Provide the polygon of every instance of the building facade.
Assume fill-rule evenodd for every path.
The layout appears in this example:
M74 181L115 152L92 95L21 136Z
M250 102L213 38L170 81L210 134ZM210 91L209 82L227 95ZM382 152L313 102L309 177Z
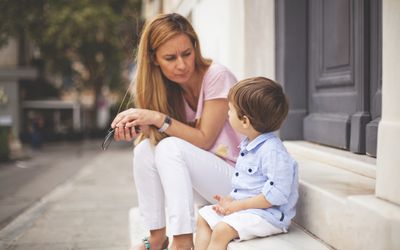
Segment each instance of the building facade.
M39 75L37 68L33 65L34 53L34 45L29 41L22 39L10 38L8 42L4 47L0 48L0 128L2 132L1 143L7 152L1 152L1 155L5 155L5 159L17 159L26 157L30 152L24 148L22 143L30 143L32 147L37 147L34 137L37 137L40 129L40 141L43 141L45 136L50 137L62 133L66 134L66 131L72 131L78 133L81 131L82 119L81 105L78 101L59 100L54 98L50 99L30 99L26 97L27 93L26 86L28 82L33 83L35 90L39 93L46 93L46 85L39 85L38 79ZM43 135L44 130L46 135Z
M395 151L400 145L400 51L394 41L400 41L400 2L396 0L374 1L353 0L343 1L297 0L217 0L143 0L143 14L146 19L158 13L176 12L186 16L191 21L199 36L204 55L222 63L232 70L238 79L260 75L274 79L282 84L290 100L290 109L288 117L279 133L289 150L299 162L300 182L300 199L295 222L330 246L336 249L400 249L400 240L395 236L400 234L400 184L397 180L400 176L400 156Z
M11 151L11 154L20 152L21 148L21 144L19 140L19 136L21 129L21 115L20 88L19 81L33 79L37 77L37 70L24 63L28 60L27 55L28 53L19 53L23 50L28 51L32 48L27 44L22 45L15 39L10 39L7 45L0 49L0 126L3 130L7 130L7 137L2 137L2 144L9 144L6 148ZM7 159L8 157L8 151L7 153Z

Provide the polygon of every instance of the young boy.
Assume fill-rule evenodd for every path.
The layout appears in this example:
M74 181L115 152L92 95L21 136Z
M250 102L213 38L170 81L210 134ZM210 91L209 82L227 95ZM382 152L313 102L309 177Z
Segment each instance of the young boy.
M287 151L279 138L272 132L279 129L288 112L288 105L287 100L280 85L269 79L262 77L255 77L238 82L230 91L228 96L229 104L229 120L233 128L238 132L247 136L240 144L240 152L232 178L232 191L227 197L215 196L217 204L203 207L199 212L195 245L195 250L202 250L207 249L211 250L226 249L229 242L234 239L239 241L287 232L290 223L296 212L295 207L298 197L298 175L297 164Z

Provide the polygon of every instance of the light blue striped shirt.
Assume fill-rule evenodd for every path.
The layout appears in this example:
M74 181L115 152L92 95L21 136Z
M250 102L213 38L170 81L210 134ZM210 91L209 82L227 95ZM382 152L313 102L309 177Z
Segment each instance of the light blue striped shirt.
M298 197L298 169L296 161L290 156L280 139L272 133L266 133L260 135L249 143L247 138L242 141L240 145L240 153L235 166L235 171L232 177L232 190L230 194L234 199L243 199L255 196L263 193L267 200L272 206L266 209L250 209L239 212L250 212L258 215L265 219L273 225L286 231L296 213L296 204Z

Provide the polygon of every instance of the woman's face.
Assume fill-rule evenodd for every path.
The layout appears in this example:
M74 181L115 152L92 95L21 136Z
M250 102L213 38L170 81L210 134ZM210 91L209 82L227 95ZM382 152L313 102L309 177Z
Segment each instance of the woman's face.
M162 45L156 50L155 57L156 63L160 68L165 77L166 77L170 80L179 84L185 84L189 82L191 78L194 74L195 68L195 53L193 45L190 39L186 34L180 34L173 37Z

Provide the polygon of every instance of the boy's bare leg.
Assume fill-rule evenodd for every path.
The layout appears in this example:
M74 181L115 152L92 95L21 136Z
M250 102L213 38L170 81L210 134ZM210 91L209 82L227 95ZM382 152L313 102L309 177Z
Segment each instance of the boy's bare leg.
M195 250L206 250L209 244L211 237L212 231L207 222L199 215L198 218L197 222L197 226L195 242Z
M216 226L212 233L210 243L208 247L208 250L226 250L227 248L228 243L232 240L239 237L239 236L236 230L229 225L223 222L219 222Z

